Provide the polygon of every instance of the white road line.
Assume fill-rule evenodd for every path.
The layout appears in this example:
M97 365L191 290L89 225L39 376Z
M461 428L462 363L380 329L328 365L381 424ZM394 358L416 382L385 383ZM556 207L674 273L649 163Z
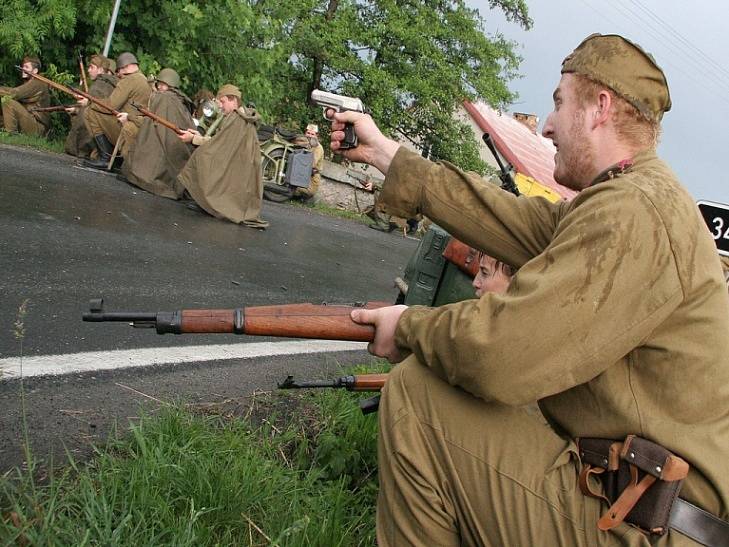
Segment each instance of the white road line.
M161 348L143 348L131 350L119 350L25 357L22 360L22 373L25 378L31 377L148 366L158 364L173 364L217 360L246 359L269 356L362 350L366 350L367 344L363 342L350 342L315 340L249 343ZM20 357L0 358L0 380L20 377Z

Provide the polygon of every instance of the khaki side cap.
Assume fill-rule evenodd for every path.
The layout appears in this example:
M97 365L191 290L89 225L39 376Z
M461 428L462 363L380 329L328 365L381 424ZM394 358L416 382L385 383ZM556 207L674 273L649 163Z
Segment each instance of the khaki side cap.
M562 73L576 73L587 77L610 88L634 106L646 119L657 122L661 120L664 112L670 111L671 105L670 93L665 75L652 56L636 44L619 35L591 34L562 62Z

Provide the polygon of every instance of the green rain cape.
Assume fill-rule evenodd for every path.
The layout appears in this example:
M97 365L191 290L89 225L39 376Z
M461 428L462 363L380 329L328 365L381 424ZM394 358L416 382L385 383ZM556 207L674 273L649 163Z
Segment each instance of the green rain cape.
M198 205L215 217L257 228L266 228L268 223L260 218L263 190L260 151L257 135L257 127L260 117L255 110L241 108L227 115L220 128L210 141L204 143L195 150L177 179L185 188Z
M144 118L133 147L125 160L122 172L131 183L145 190L160 196L177 200L182 196L184 189L177 180L177 176L192 155L192 145L183 142L175 132L155 122L149 118ZM162 92L156 92L151 95L149 110L183 129L195 127L190 113L186 106L185 97L173 90Z

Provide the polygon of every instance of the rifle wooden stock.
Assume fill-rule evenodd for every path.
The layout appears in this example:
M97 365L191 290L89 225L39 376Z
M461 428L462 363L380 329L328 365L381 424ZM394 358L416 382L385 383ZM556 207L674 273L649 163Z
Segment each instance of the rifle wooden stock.
M384 385L388 377L388 373L380 373L376 374L370 374L354 375L354 383L350 391L380 391Z
M57 90L75 97L83 97L113 115L118 115L120 112L107 105L97 98L79 89L61 84L55 82L39 74L35 74L26 70L19 66L15 67L31 77L44 83Z
M373 341L375 329L369 325L360 325L350 319L351 310L360 308L371 309L392 305L388 302L372 302L359 306L343 305L317 305L309 303L250 307L231 309L196 309L151 313L117 312L103 312L103 301L94 300L91 304L91 311L83 314L83 320L95 322L116 321L131 322L132 326L155 328L158 334L172 333L177 334L205 333L242 334L263 336L358 341Z
M85 92L88 93L89 91L88 83L86 75L86 70L84 64L83 57L79 50L78 56L80 73L82 85Z
M183 134L185 132L183 129L162 117L152 112L136 102L131 102L132 106L139 111L142 115L151 119L155 122L173 131L179 135Z

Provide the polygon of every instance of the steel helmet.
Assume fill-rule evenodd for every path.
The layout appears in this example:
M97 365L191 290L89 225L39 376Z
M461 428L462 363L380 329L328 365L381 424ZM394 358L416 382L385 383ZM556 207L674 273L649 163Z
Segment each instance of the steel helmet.
M117 69L123 68L131 64L138 64L138 61L135 55L130 52L122 52L118 57L116 61Z
M169 68L163 68L159 73L156 78L157 81L162 82L173 88L179 88L181 83L180 75L173 69Z

